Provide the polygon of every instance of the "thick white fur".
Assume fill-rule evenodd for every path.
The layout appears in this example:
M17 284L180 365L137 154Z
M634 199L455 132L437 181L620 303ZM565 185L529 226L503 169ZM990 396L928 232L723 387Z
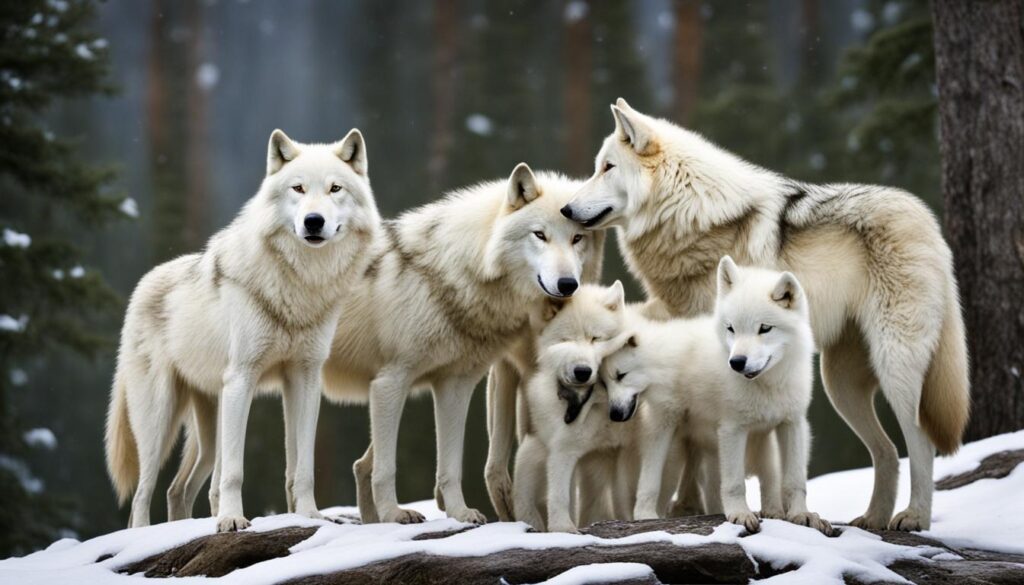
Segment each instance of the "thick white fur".
M203 253L188 255L158 266L145 275L132 295L123 328L107 423L107 462L118 496L124 501L137 481L130 526L148 525L150 500L160 466L174 442L190 400L197 420L195 433L203 440L193 456L196 461L187 482L188 506L217 459L222 469L211 499L216 511L219 490L218 530L236 530L249 525L243 514L241 491L245 431L250 404L257 387L283 389L286 434L288 508L311 517L319 516L313 496L313 444L319 405L321 366L328 354L342 300L355 276L364 270L366 254L379 229L380 220L367 176L366 153L362 135L355 130L335 144L298 144L276 130L269 142L267 174L258 192L228 227L212 237ZM304 219L312 213L323 217L322 241L312 241ZM220 398L220 422L214 422Z
M617 130L606 139L596 159L596 171L564 211L590 228L619 227L620 244L631 272L641 279L649 295L664 304L664 313L688 317L711 310L715 297L715 266L728 253L742 263L794 272L807 292L815 340L822 353L822 376L831 402L870 450L877 474L869 510L852 523L863 527L914 530L930 527L933 451L952 452L958 447L969 410L966 346L951 253L932 214L917 198L896 188L848 184L818 185L803 184L750 164L671 122L644 116L620 100L612 107ZM893 518L898 470L896 449L877 421L872 397L879 386L895 411L909 449L912 485L910 507Z
M325 391L331 401L369 402L372 427L371 449L354 465L360 509L364 521L414 522L423 520L417 512L398 508L395 491L396 439L404 402L413 389L431 387L435 403L438 454L437 495L449 516L462 521L484 522L483 515L466 505L461 488L463 443L466 418L472 391L487 369L530 329L529 317L547 298L558 296L558 279L580 280L594 237L558 213L580 184L559 175L542 172L536 176L522 163L507 181L488 182L459 191L386 224L385 233L374 246L370 267L354 284L354 292L347 300L324 371Z
M629 446L639 423L621 424L611 422L607 414L605 393L597 382L597 374L602 358L624 344L624 295L621 283L617 282L609 288L585 284L550 320L537 339L537 365L525 388L529 424L516 456L513 495L515 519L526 522L538 530L577 532L572 506L573 480L579 461L590 454L612 451ZM581 466L580 486L586 501L580 501L580 509L594 508L597 500L604 497L606 490L591 484L609 485L614 478L614 455L610 466L607 461L595 461L593 466ZM547 518L541 513L544 506L547 511ZM583 515L601 515L600 511Z

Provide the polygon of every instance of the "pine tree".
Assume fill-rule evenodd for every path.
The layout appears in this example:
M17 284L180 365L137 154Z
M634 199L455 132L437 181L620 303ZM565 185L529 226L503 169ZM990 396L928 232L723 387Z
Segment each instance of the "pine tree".
M75 235L96 229L116 216L136 215L135 203L109 190L114 171L84 163L77 144L47 130L46 115L55 100L109 93L106 42L90 29L95 7L87 0L24 0L0 3L0 167L0 283L0 427L0 541L0 556L27 552L48 543L74 527L70 506L48 495L26 461L32 446L53 446L52 434L44 430L30 431L19 424L13 393L46 392L45 388L35 387L29 373L36 364L45 364L47 355L66 350L89 356L111 343L96 332L95 322L121 304L117 296L96 272L83 269Z

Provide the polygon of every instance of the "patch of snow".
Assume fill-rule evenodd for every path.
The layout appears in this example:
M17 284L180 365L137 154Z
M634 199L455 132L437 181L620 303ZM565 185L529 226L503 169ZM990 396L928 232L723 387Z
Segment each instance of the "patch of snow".
M584 0L574 0L565 5L564 14L563 13L564 21L568 24L574 24L586 18L589 12L589 6Z
M41 13L35 13L30 20L30 24L34 25L38 25L43 23L45 19L44 15Z
M126 197L120 204L118 208L123 214L133 218L139 218L139 213L138 206L135 200L130 197Z
M96 38L92 43L93 48L100 50L106 49L110 45L106 38Z
M31 494L37 494L42 492L44 488L44 482L34 476L24 461L17 459L5 454L0 454L0 470L5 470L15 477L25 491ZM10 582L4 579L0 579L0 582Z
M205 91L210 91L216 86L219 80L220 74L219 68L213 63L206 62L199 65L196 71L196 82L199 88Z
M47 4L54 10L61 13L66 12L69 7L69 3L65 0L48 0Z
M638 580L646 578L653 574L653 569L649 566L641 563L623 562L583 565L574 567L550 579L543 581L543 585L584 585L596 583L605 583L622 581L630 579Z
M26 234L20 233L8 228L4 228L3 237L4 242L7 246L14 247L28 248L31 244L31 237Z
M21 386L25 385L28 381L28 375L23 369L19 368L15 368L10 371L9 376L10 381L12 385L17 386Z
M76 45L75 50L76 55L81 58L87 60L93 59L95 55L89 47L89 46L84 43L79 43L81 44Z
M51 273L54 279L60 281L64 279L65 275L64 271L60 269L54 269Z
M488 136L492 134L493 130L493 123L489 117L479 113L475 113L468 116L465 121L466 126L469 131L480 136Z
M868 11L864 9L856 9L851 15L851 25L858 33L865 33L874 27L875 23L874 16Z
M47 428L36 428L28 431L23 434L23 440L31 447L38 447L53 451L57 446L57 440L53 432Z
M79 279L85 276L85 269L81 265L77 265L71 268L69 272L69 276L74 279Z
M19 333L26 330L29 319L27 315L22 315L18 319L6 314L0 314L0 331L6 331L15 333Z

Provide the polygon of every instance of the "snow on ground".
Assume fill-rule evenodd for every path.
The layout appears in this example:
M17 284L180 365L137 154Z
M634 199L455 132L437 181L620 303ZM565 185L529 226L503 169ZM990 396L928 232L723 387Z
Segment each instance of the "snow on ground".
M844 574L866 582L882 580L903 581L885 566L900 558L949 558L948 554L938 548L901 546L884 542L876 535L846 526L838 538L827 538L816 531L777 520L764 521L761 533L741 538L741 528L724 522L710 536L648 532L617 539L557 533L528 533L525 523L492 523L442 539L412 540L419 534L457 529L466 526L444 516L431 501L411 504L429 520L416 525L332 523L287 514L254 519L251 531L267 531L290 526L319 527L312 537L294 546L287 557L268 560L234 572L217 580L200 577L182 578L175 583L273 584L293 578L336 571L415 553L451 556L480 556L515 548L533 549L666 542L683 547L711 543L737 543L753 557L778 568L796 565L801 568L768 579L776 583L842 583ZM59 540L45 550L23 557L0 561L0 583L47 585L68 583L115 584L143 582L142 575L121 575L115 572L120 567L215 532L215 520L207 518L173 522L140 529L123 530L82 542L71 539ZM1024 553L1024 465L1002 480L981 480L954 490L936 491L933 528L925 534L955 546ZM829 519L844 522L863 512L870 495L873 474L869 468L825 475L809 482L809 506ZM957 455L935 461L936 478L972 470L987 454L1024 447L1024 430L966 445ZM650 567L636 563L611 563L577 567L547 581L556 585L592 582L593 577L640 578L650 574ZM907 462L902 460L899 506L905 505L908 491ZM330 517L357 515L354 507L332 507L323 511ZM747 497L756 502L756 489L751 489Z

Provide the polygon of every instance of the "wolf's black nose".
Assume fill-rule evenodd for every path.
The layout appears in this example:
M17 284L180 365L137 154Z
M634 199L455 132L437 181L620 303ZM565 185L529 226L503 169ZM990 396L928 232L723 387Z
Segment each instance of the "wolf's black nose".
M563 206L560 211L562 215L568 219L573 220L573 213L571 208L569 204Z
M573 278L559 278L557 282L557 287L560 294L567 296L572 294L578 287L578 282Z
M576 366L573 371L576 381L582 383L589 381L592 373L592 368L585 366Z
M312 213L314 214L308 214L304 219L304 226L309 234L318 234L322 229L325 223L324 217L318 214Z
M730 359L729 363L732 369L737 372L742 372L745 367L747 359L746 356L737 356Z

